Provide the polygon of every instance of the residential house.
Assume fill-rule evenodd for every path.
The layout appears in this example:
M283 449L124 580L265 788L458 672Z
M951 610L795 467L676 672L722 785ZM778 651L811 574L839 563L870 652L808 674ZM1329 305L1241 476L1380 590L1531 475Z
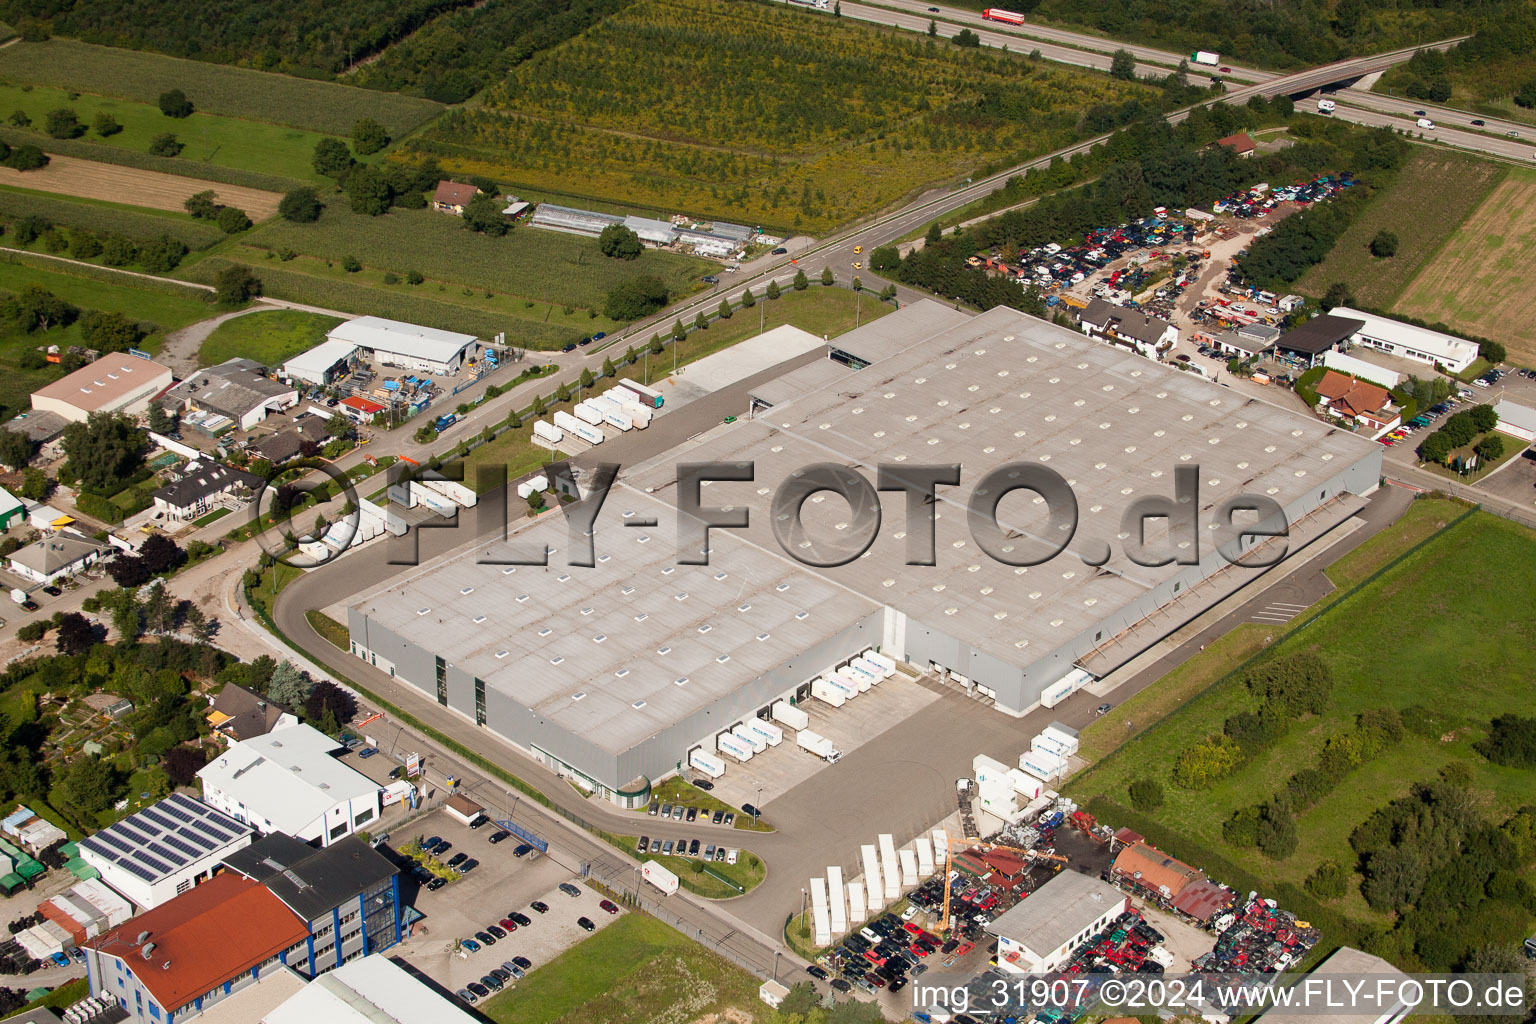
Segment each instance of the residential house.
M60 578L82 571L96 562L108 551L107 547L71 530L62 530L18 550L9 557L9 564L12 571L31 581L45 585L51 584Z
M209 713L205 717L211 728L226 744L248 740L299 724L299 719L280 705L236 684L226 684L212 700Z
M209 464L193 461L182 468L178 479L152 492L153 505L174 521L187 521L206 514L219 504L218 499L227 495L244 496L256 493L263 485L262 479L250 473L217 463Z
M1156 359L1162 353L1172 348L1178 341L1178 328L1168 321L1141 312L1133 308L1117 306L1096 296L1077 315L1079 326L1083 334L1097 340L1128 347L1149 358Z
M360 396L350 396L339 401L337 408L344 415L356 422L362 424L370 423L375 415L386 411L387 407L383 404Z
M438 211L463 216L468 203L481 191L475 186L441 179L436 187L431 206Z
M289 429L249 442L245 447L250 455L264 459L277 466L297 456L306 438L296 429Z
M1250 136L1245 133L1240 132L1217 140L1215 144L1232 152L1242 158L1251 158L1256 150L1256 143Z
M1380 386L1327 369L1314 388L1319 398L1319 407L1350 423L1359 423L1375 435L1391 429L1401 422L1396 407L1392 406L1389 392Z

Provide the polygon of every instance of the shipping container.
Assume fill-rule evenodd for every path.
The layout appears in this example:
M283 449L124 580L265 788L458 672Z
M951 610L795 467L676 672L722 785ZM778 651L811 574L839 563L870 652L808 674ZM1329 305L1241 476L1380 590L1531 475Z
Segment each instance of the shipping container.
M552 419L555 426L566 431L574 431L577 426L582 422L570 413L563 410L558 410L553 413Z
M855 670L869 675L874 684L878 684L888 677L884 665L862 656L853 660L851 665Z
M896 664L895 660L880 652L871 649L863 653L864 659L880 666L883 675L888 678L896 672Z
M633 421L624 413L616 408L604 413L604 422L616 428L622 432L626 432L633 429Z
M1040 751L1028 751L1021 755L1019 761L1019 768L1049 785L1053 785L1060 781L1066 767L1065 761L1056 755Z
M571 429L572 433L579 438L593 445L601 444L605 439L604 433L598 428L582 422L578 421Z
M542 419L534 421L533 428L533 434L553 444L558 444L564 439L564 433L558 427Z
M776 702L773 706L772 712L774 720L797 730L806 728L809 724L809 715L804 711L786 701L782 700Z
M760 753L767 749L768 745L767 741L755 733L748 724L742 723L733 727L731 731L732 735L748 745L756 753Z
M1056 738L1044 733L1031 738L1031 751L1043 752L1056 757L1065 758L1068 754L1066 745Z
M638 404L640 399L639 394L622 384L618 384L605 393L620 404L633 403Z
M633 392L641 403L649 405L656 409L662 408L664 401L663 397L659 392L639 384L631 379L620 379L619 385Z
M773 723L754 718L746 724L752 731L771 746L776 746L783 742L783 730Z
M1075 755L1079 748L1079 734L1077 730L1060 722L1053 722L1043 730L1041 735L1050 737L1055 739L1067 748L1064 753L1068 756Z
M574 407L574 415L582 421L594 426L602 425L604 417L604 412L588 400Z
M839 669L837 673L824 677L828 685L841 691L847 700L854 700L861 692L858 681L847 678L843 673L847 670Z

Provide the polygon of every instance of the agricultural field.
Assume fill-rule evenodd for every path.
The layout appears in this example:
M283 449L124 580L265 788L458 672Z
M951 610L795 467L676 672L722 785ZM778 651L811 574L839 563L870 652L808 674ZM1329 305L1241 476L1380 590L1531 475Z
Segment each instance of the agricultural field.
M628 913L548 964L538 967L512 989L494 996L479 1007L481 1013L499 1024L656 1024L667 1021L714 1019L740 1024L766 1020L771 1012L756 996L761 980L656 920L640 913Z
M212 315L213 307L193 294L178 296L88 278L20 262L0 261L0 299L16 293L29 285L38 285L80 308L123 313L154 328L140 346L154 353L162 345L164 333ZM63 375L56 363L29 369L22 365L22 354L29 349L55 344L64 347L84 344L78 323L27 333L0 322L0 419L7 419L29 408L31 392Z
M328 134L347 135L357 120L370 116L399 137L427 122L444 108L428 100L287 75L92 44L70 39L54 39L41 43L17 42L0 50L0 79L13 83L41 85L152 104L168 89L181 88L201 112Z
M84 229L98 235L117 233L133 239L150 239L167 234L181 241L194 251L207 248L228 237L223 231L205 221L197 221L178 207L175 212L65 196L55 196L0 184L0 222L8 226L28 215L42 217L59 227ZM9 236L0 236L0 245L16 246L15 239ZM216 192L224 186L214 186Z
M1346 586L1385 566L1383 575L1329 605L1320 616L1260 655L1273 658L1314 651L1330 669L1334 681L1326 712L1308 718L1227 777L1200 791L1174 785L1169 772L1181 752L1201 737L1220 732L1229 716L1252 708L1254 702L1239 680L1227 677L1125 743L1067 786L1069 795L1084 800L1098 796L1128 807L1127 785L1143 777L1160 778L1166 795L1155 819L1199 848L1216 850L1260 878L1299 885L1325 859L1350 867L1357 861L1347 842L1350 832L1376 810L1457 760L1471 765L1471 792L1484 817L1495 821L1536 800L1536 773L1493 765L1472 748L1488 731L1490 718L1524 703L1529 681L1529 653L1536 640L1526 608L1536 596L1536 534L1481 511L1457 522L1465 507L1436 499L1417 502L1402 522L1367 543L1337 581ZM1316 765L1324 741L1352 729L1360 711L1386 706L1399 709L1422 704L1445 720L1430 737L1415 731L1352 771L1297 818L1299 842L1294 853L1279 862L1224 842L1221 826L1234 811L1271 797L1295 771ZM1380 923L1352 885L1337 907L1352 919Z
M1430 322L1441 322L1469 333L1499 341L1506 345L1510 360L1528 366L1536 365L1536 323L1530 318L1531 281L1536 278L1536 171L1514 169L1461 225L1402 293L1396 307L1402 312Z
M1297 290L1308 295L1323 295L1334 282L1348 283L1358 305L1368 309L1391 309L1412 278L1501 181L1507 169L1493 162L1451 152L1418 147L1389 188L1375 195L1367 208L1355 219L1322 262L1313 266L1296 283ZM1370 241L1383 229L1396 235L1400 244L1395 256L1377 259L1369 250Z
M708 0L639 0L581 35L527 60L471 108L452 110L407 143L466 173L480 172L533 189L584 195L666 213L678 210L783 230L818 232L889 205L929 185L1008 165L1076 139L1080 112L1091 104L1154 97L1150 88L1094 73L987 50L964 48L774 4L733 6L731 32L721 31L719 7Z
M183 211L186 198L211 189L224 204L240 207L253 221L273 216L282 197L277 193L168 174L54 155L47 166L37 170L22 172L0 166L0 186L29 189L83 198L171 211Z
M250 313L227 320L214 329L203 343L198 354L198 366L210 366L238 357L253 359L271 368L323 341L328 331L343 322L340 318L294 310L271 310Z
M99 115L111 116L123 130L104 137L95 130L84 131L78 138L100 146L147 153L152 140L163 133L173 133L185 146L179 159L197 165L211 164L281 176L304 182L325 181L314 172L311 164L316 143L324 136L295 128L199 112L182 119L168 117L154 104L80 93L73 101L66 90L42 86L0 85L0 111L21 111L31 118L32 141L47 152L54 140L43 130L48 113L59 108L73 110L82 128L91 129Z

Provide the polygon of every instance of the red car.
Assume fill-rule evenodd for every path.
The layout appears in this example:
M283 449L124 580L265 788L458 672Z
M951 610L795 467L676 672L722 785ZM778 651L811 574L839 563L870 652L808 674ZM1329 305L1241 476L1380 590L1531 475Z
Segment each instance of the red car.
M505 918L498 922L499 926L510 933L517 929L517 924L509 918Z
M903 925L904 930L914 936L919 936L923 930L920 927L910 922L908 922Z
M619 909L615 904L608 900L604 899L599 904L600 908L611 915L619 913Z
M920 958L925 958L930 955L931 951L927 946L921 943L914 942L909 948L912 953Z
M884 966L886 959L872 950L868 950L862 954L864 958L877 966Z

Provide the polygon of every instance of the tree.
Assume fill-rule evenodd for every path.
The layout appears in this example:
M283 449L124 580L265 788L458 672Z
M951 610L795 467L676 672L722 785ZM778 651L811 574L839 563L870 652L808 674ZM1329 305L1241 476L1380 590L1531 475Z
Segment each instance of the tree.
M317 174L340 181L346 177L355 163L352 153L342 140L326 136L317 142L313 153L312 166Z
M64 772L61 782L64 798L77 810L87 817L93 817L114 803L121 785L121 777L114 765L95 755L77 757Z
M980 46L980 39L978 34L969 29L962 29L952 38L952 42L957 46L964 48L976 48Z
M1490 433L1477 443L1474 448L1475 453L1483 463L1492 463L1503 457L1505 447L1503 438L1499 435Z
M148 587L142 609L144 622L149 630L159 633L166 633L174 630L177 607L163 581L157 580Z
M1133 82L1136 76L1136 61L1134 55L1129 51L1122 48L1114 52L1109 73L1114 78Z
M1448 436L1444 430L1438 430L1425 437L1418 447L1418 455L1421 460L1428 463L1443 465L1449 456L1453 446Z
M62 445L67 458L66 470L69 476L77 477L85 489L101 494L111 494L121 489L123 482L142 466L146 445L144 436L127 417L119 413L92 412L86 421L67 424L62 436Z
M580 386L584 389L590 389L595 382L595 377L590 369L584 367L581 372L579 379Z
M363 118L354 123L351 134L353 147L358 154L371 155L383 149L391 140L388 130L378 122L370 118Z
M688 331L679 317L675 322L671 332L671 337L674 342L682 342L686 340Z
M229 305L241 304L262 293L261 282L248 267L242 264L232 264L218 271L214 280L216 299L219 303Z
M935 38L937 35L937 29L936 20L930 19L927 31L927 35L931 38Z
M30 116L23 110L17 109L10 115L9 122L14 126L20 128L27 128L32 124Z
M599 236L598 242L600 251L606 256L625 260L635 260L643 253L643 247L637 233L619 222L605 227Z
M0 466L6 467L12 471L18 471L28 465L35 451L34 443L24 434L10 429L0 429Z
M149 146L148 152L157 156L169 158L176 157L184 149L184 144L180 142L174 133L163 133L154 137Z
M701 310L696 316L694 323L694 328L698 330L707 330L709 325L708 321L704 313Z
M352 694L331 682L323 680L315 683L309 692L303 703L304 717L311 723L319 722L327 713L331 713L339 724L345 724L354 717L356 710L356 702Z
M191 196L183 202L184 208L192 217L200 219L212 219L216 216L219 209L216 193L212 190L205 190Z
M172 785L178 787L190 786L196 783L198 777L197 773L207 764L207 759L202 747L179 745L166 751L161 760L161 765Z
M741 306L744 308L752 308L756 303L756 298L750 287L744 290L741 299Z
M723 320L730 319L734 313L728 299L722 298L720 305L717 311L718 318Z
M924 236L925 246L929 246L937 244L942 239L942 229L939 221L934 221L929 226L926 231Z
M11 153L8 164L11 168L22 172L40 169L48 164L50 159L40 148L32 144L23 144L15 148Z
M194 106L182 90L178 88L174 88L159 95L158 104L163 114L167 116L180 119L188 117L194 112Z
M151 574L141 558L127 553L120 553L106 564L106 570L118 587L126 590L141 586L150 580Z
M289 709L302 709L314 684L307 674L302 672L289 661L285 660L273 669L266 693L271 700Z
M150 431L160 434L165 434L175 430L176 420L159 404L151 404L147 413L147 425Z
M138 322L120 313L109 313L98 310L87 310L79 319L82 338L92 347L105 352L117 352L124 351L137 345L145 333Z
M781 293L776 281L771 278L765 287L765 297L769 300L775 300L779 298Z
M385 175L375 167L362 165L347 176L344 188L350 208L356 213L372 216L382 215L389 210L394 195L391 186Z
M627 321L640 319L664 307L669 299L668 289L661 280L653 275L639 275L619 282L609 290L604 306L604 315L612 320Z
M299 223L309 223L318 219L322 206L318 194L314 188L307 186L301 186L291 190L285 194L278 207L279 215L289 221Z
M510 229L510 221L502 212L502 203L496 195L485 192L477 192L466 205L463 220L466 228L493 237L503 237Z
M217 212L214 219L218 227L227 234L234 234L252 227L252 222L245 212L232 206L223 206Z
M56 631L56 642L58 650L63 654L70 655L82 654L89 650L95 641L94 631L90 622L78 612L69 612L61 616Z
M123 126L110 114L105 111L99 111L93 121L93 129L99 137L106 138L118 134L123 130Z
M65 107L50 110L45 119L45 131L51 137L57 139L71 139L76 138L85 133L86 129L84 125L80 123L73 109Z
M1479 432L1491 431L1497 426L1499 419L1494 407L1485 403L1480 403L1468 411L1474 428Z
M795 275L792 286L797 291L803 291L807 289L809 285L809 281L802 268Z
M163 273L175 268L187 254L187 246L179 240L168 235L163 235L136 247L136 258L143 268L153 273Z
M27 467L23 472L23 481L18 493L21 497L34 501L43 501L48 498L55 486L55 481L41 470L35 467Z
M140 547L138 554L151 574L161 574L179 567L185 560L184 552L173 540L162 534L151 534Z
M1156 778L1143 778L1132 782L1128 788L1128 792L1133 807L1137 810L1145 812L1154 811L1163 804L1164 792L1162 785Z
M823 286L833 286L835 279L833 272L829 266L823 268L820 277L820 281ZM871 254L871 260L873 260L873 254Z
M78 308L39 285L34 283L25 285L18 294L0 304L0 317L18 329L26 333L39 329L45 332L52 327L63 327L73 323L79 316Z
M1326 901L1336 899L1345 893L1349 879L1349 874L1337 861L1328 860L1321 863L1307 879L1304 884L1307 890L1318 899Z
M1494 763L1506 767L1525 769L1536 768L1536 718L1522 716L1511 713L1492 718L1488 736L1474 744L1474 749Z
M1399 246L1399 240L1392 231L1382 230L1376 233L1369 245L1371 253L1378 258L1389 258L1395 255Z

